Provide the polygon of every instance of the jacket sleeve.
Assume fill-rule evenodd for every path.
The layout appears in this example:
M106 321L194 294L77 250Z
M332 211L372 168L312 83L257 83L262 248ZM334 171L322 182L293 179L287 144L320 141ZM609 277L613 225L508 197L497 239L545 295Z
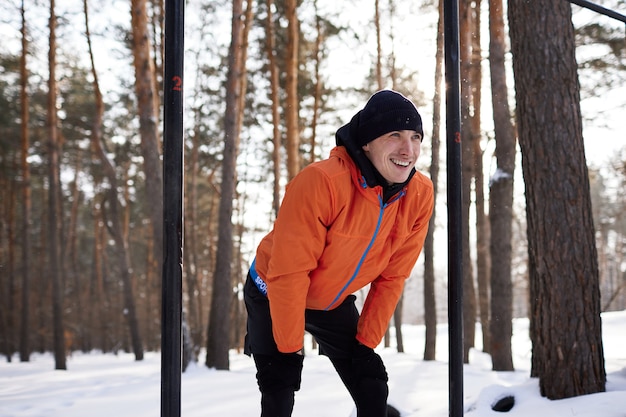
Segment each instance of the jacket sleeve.
M372 282L362 310L362 312L358 323L356 339L361 343L371 348L375 348L381 341L385 333L398 301L403 289L405 279L401 277L385 278L381 276Z
M430 188L426 186L421 192L421 201L418 210L418 216L406 241L398 251L392 255L388 265L378 278L372 282L363 307L357 330L357 340L367 346L374 348L379 344L383 337L402 293L405 281L409 276L422 250L433 208L434 198L431 184Z
M299 173L288 185L274 227L273 243L268 265L268 270L266 278L274 338L280 351L286 353L298 351L303 345L305 323L304 318L307 294L310 282L309 272L315 268L325 246L327 228L334 203L328 179L321 171L309 166Z

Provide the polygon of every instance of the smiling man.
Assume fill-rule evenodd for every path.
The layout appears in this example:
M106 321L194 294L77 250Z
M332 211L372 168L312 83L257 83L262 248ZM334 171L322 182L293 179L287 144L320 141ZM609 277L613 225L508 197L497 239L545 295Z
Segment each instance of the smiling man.
M397 91L383 90L371 96L364 108L336 133L336 145L328 159L307 166L288 184L280 210L272 231L261 241L244 288L248 318L245 351L254 358L261 397L261 417L289 417L292 413L295 393L300 387L303 358L303 341L305 329L318 341L320 354L328 356L355 402L358 417L387 417L388 378L384 364L374 349L382 339L408 277L422 249L433 207L433 186L429 179L415 170L423 136L422 120L414 104ZM356 307L353 293L369 285L369 290L361 312Z

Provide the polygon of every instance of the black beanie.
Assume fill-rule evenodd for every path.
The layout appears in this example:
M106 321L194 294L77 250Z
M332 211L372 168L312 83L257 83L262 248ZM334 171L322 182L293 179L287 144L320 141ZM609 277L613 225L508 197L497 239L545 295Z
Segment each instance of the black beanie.
M364 107L359 113L359 120L356 140L359 146L363 146L382 135L389 132L404 130L414 130L423 136L422 119L413 103L400 93L392 90L381 90L372 95Z

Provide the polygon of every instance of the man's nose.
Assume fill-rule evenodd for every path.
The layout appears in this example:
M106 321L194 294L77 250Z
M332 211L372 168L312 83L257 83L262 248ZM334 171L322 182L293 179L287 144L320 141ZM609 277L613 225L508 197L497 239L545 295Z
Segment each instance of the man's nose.
M405 153L408 154L412 154L414 150L415 143L412 139L412 135L410 134L404 134L404 132L401 136L401 145L400 150Z

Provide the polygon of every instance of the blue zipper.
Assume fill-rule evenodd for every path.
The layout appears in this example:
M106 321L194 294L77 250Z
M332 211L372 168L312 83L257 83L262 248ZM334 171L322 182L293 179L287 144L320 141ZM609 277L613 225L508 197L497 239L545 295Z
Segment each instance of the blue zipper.
M398 195L388 202L383 204L382 197L378 194L378 198L380 206L379 216L374 233L369 243L361 257L353 274L351 277L341 289L333 300L323 311L328 311L332 306L342 295L348 287L354 280L357 276L364 261L375 241L379 232L385 208L390 204L396 201L406 194L403 189ZM258 274L256 270L256 256L252 263L249 271L254 283L259 291L264 295L267 296L267 285L264 281ZM364 182L364 187L368 186Z
M357 276L364 261L378 235L382 220L385 207L387 207L388 203L384 204L383 205L382 198L379 194L378 197L379 202L380 206L380 209L378 221L373 235L369 243L361 257L353 274L351 277L341 289L333 300L323 311L328 311L332 306L342 295L350 284L354 281ZM393 200L394 202L397 198Z

